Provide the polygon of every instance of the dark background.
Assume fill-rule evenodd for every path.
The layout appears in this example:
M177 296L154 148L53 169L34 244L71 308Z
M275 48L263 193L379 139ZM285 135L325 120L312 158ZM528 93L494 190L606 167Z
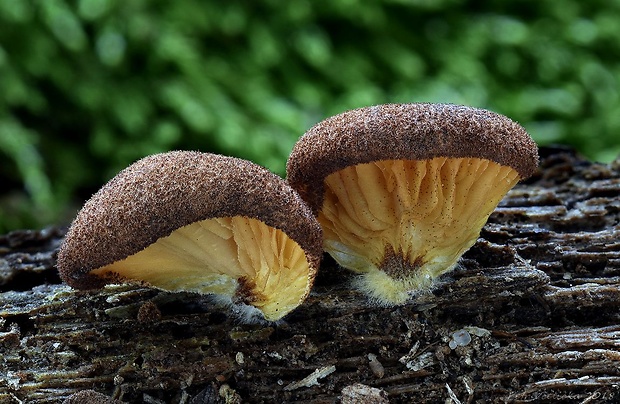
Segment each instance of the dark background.
M610 161L620 153L620 0L510 1L406 0L378 1L341 0L305 1L256 0L227 2L143 0L23 0L0 2L0 231L68 223L84 200L121 169L145 155L175 149L197 149L248 158L283 175L286 158L297 138L316 122L350 108L389 102L450 102L491 109L522 123L540 145L555 143L571 144L591 160Z

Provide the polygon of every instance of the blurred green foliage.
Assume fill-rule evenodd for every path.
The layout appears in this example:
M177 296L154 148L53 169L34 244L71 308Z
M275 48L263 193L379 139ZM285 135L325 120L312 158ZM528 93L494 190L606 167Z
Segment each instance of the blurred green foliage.
M145 0L19 0L0 3L0 231L67 222L80 204L115 173L144 155L175 149L197 149L248 158L282 175L287 156L297 138L315 122L345 110L378 103L430 101L466 104L498 111L522 123L540 144L559 142L573 145L592 159L608 161L620 152L619 74L620 70L620 0L511 1L405 0L229 1L225 2Z

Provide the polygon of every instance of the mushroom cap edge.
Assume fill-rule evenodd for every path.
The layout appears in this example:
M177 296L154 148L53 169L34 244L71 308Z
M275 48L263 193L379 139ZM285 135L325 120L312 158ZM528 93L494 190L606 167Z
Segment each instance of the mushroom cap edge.
M521 125L504 116L487 110L454 104L415 103L411 104L386 104L354 109L328 118L311 127L296 143L287 161L287 180L310 206L315 214L320 208L323 197L323 180L330 174L349 166L383 160L423 160L438 157L452 157L456 158L475 157L487 159L516 170L522 179L532 176L538 166L538 149L536 144Z

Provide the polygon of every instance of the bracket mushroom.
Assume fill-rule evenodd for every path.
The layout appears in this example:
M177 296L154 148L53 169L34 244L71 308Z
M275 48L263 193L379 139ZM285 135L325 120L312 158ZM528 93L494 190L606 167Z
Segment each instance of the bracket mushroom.
M459 105L419 103L415 104L388 104L352 110L324 120L307 131L296 143L287 163L287 180L310 206L322 226L324 234L324 248L341 266L361 274L356 280L356 285L380 305L404 304L413 292L428 289L436 278L455 267L462 254L474 244L489 216L506 193L520 180L531 176L538 167L537 145L522 127L506 117L489 111Z
M106 284L130 281L144 283L164 290L193 292L223 296L240 308L255 307L266 320L278 320L301 304L310 291L322 254L322 231L316 219L300 197L284 180L260 166L245 160L200 152L177 151L149 156L130 165L100 189L82 208L73 222L59 251L57 265L62 279L70 286L81 289L99 288Z

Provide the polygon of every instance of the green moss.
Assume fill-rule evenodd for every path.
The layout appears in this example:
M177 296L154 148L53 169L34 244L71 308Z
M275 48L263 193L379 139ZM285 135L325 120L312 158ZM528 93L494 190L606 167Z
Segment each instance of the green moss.
M72 205L79 205L119 170L144 155L174 149L197 149L248 158L282 175L287 155L296 139L315 122L350 108L379 103L428 101L461 103L498 111L522 123L540 144L555 142L571 144L593 160L610 160L620 153L619 82L620 72L620 3L600 0L552 2L485 2L405 0L359 2L354 0L281 2L270 0L218 4L192 0L184 2L152 1L52 1L0 3L0 233L18 227L34 227L66 222Z

